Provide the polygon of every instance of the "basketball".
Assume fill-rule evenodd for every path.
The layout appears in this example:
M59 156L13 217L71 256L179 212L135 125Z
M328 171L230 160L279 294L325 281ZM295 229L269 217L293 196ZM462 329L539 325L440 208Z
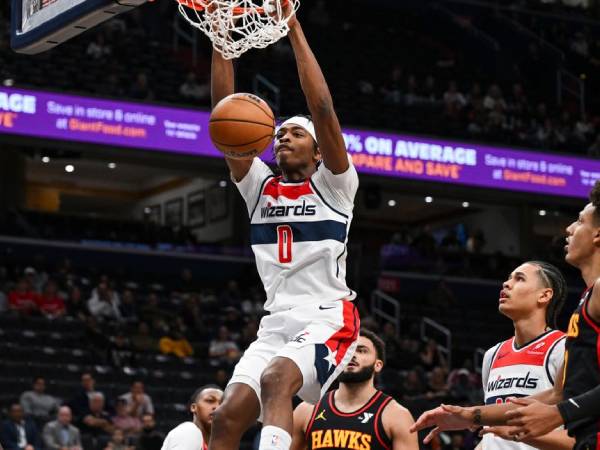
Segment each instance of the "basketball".
M237 159L250 159L262 153L272 142L275 130L275 120L272 110L266 102L253 94L243 93L237 93L222 99L214 108L211 114L209 124L209 131L212 142L226 157Z

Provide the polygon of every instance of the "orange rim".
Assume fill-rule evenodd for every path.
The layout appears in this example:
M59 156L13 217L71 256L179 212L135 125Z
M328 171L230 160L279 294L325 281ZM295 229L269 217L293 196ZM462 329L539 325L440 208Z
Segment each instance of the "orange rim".
M197 11L203 11L211 0L205 1L207 0L177 0L179 4ZM254 11L259 14L265 14L265 10L261 7L253 8L235 7L233 11L235 15L236 14L242 14L248 11ZM283 6L287 6L288 0L283 0Z

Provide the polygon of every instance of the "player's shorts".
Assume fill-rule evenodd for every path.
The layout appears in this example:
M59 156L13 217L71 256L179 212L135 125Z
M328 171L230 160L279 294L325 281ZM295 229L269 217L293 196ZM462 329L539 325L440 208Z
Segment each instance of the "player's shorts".
M303 376L303 384L297 396L310 403L316 403L351 360L355 350L360 327L360 321L357 309L352 302L343 300L320 304L312 304L274 313L264 317L261 321L257 339L248 348L236 366L229 384L242 383L251 387L256 393L260 402L261 395L260 380L263 372L274 357L287 357L297 365Z

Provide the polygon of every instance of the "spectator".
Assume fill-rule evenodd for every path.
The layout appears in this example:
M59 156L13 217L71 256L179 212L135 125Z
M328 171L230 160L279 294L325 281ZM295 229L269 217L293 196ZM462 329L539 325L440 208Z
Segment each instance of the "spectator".
M147 413L142 416L142 432L137 442L136 450L160 450L165 436L156 429L156 423L153 414Z
M71 408L72 412L77 420L81 419L84 414L89 410L90 395L96 392L95 387L96 382L91 372L84 372L81 376L81 385L77 390L74 396L69 400L68 404Z
M130 392L123 394L118 398L125 400L130 415L137 417L141 417L145 414L154 414L154 408L152 400L144 391L144 382L137 380L132 383Z
M150 293L147 298L145 303L141 308L140 313L141 319L148 323L153 323L157 319L161 319L165 316L165 312L160 308L158 295L155 293Z
M124 321L130 323L138 322L137 306L135 298L133 293L130 289L126 289L123 293L119 307L120 314Z
M112 417L112 422L117 429L122 431L125 437L136 437L140 432L142 428L142 423L139 417L130 415L128 411L127 402L122 399L118 399L115 407L116 411L116 415Z
M149 85L148 78L146 74L142 72L138 73L135 81L131 87L129 96L135 99L146 100L151 100L154 98L154 94L152 90Z
M22 406L18 403L14 403L10 405L7 419L2 422L0 433L0 443L5 450L42 450L42 443L38 430L34 422L28 418L24 418L24 414Z
M47 274L44 272L39 272L34 268L30 266L24 269L24 276L28 282L32 290L37 294L41 293L43 287L46 283L48 278Z
M181 96L186 100L199 101L207 100L210 95L210 85L207 83L203 84L199 84L197 81L196 74L193 72L189 72L186 77L185 82L180 86L179 91Z
M389 367L394 368L398 368L400 363L399 359L401 358L400 349L400 341L396 333L396 327L390 322L386 322L383 328L383 334L382 338L386 346L386 352L390 363Z
M420 358L422 366L427 370L433 370L434 367L439 366L445 368L447 367L445 358L444 357L439 350L439 347L437 343L434 339L429 339L423 349L420 353Z
M123 367L133 365L135 358L129 340L123 332L119 331L115 336L111 338L111 342L109 350L109 355L110 361L114 367Z
M109 440L114 428L110 420L110 416L105 409L105 399L103 394L99 392L94 392L89 395L89 409L82 419L79 426L84 444L83 446L86 450L90 447L96 448L103 447Z
M48 421L58 411L59 403L57 399L45 393L46 386L45 379L39 376L34 378L32 390L23 392L20 398L20 403L23 408L25 415L34 419L37 424L42 424Z
M507 109L506 108L506 104L502 96L502 92L500 88L497 84L492 84L488 90L488 92L483 101L483 105L485 109L491 111L496 109L496 105L499 104L503 110Z
M49 280L46 285L42 294L38 298L38 308L41 313L48 318L57 318L65 315L66 310L64 301L58 292L58 287L55 281Z
M105 363L108 358L108 351L111 345L111 342L99 325L97 320L92 316L88 316L85 326L84 333L89 349L95 358L100 362Z
M225 290L223 290L219 298L219 301L222 307L231 307L238 308L243 300L241 291L238 284L236 280L229 280Z
M385 83L381 90L384 96L384 102L390 104L399 104L402 99L402 93L403 71L402 66L396 65L391 72L390 77Z
M67 406L60 407L57 415L57 419L46 424L43 431L43 439L46 450L81 450L81 442L79 429L72 425L72 414L71 409Z
M209 351L209 357L216 363L234 364L239 359L240 355L240 351L237 345L230 337L230 333L228 328L222 325L218 330L218 336L210 342Z
M189 357L194 353L191 345L187 339L182 335L182 333L176 330L177 331L172 331L170 336L165 336L160 339L159 344L159 348L162 354L173 354L181 358Z
M18 282L14 290L10 292L8 297L9 303L9 309L16 312L21 315L26 316L30 315L38 311L37 302L38 296L32 289L27 279L21 278Z
M135 450L135 447L128 445L124 432L120 429L116 428L113 432L111 440L105 446L104 450Z
M95 60L101 60L108 56L112 53L110 46L105 43L105 35L101 32L96 35L96 39L89 44L86 51L86 54Z
M140 322L137 329L137 333L133 335L131 339L132 347L134 350L142 352L151 352L155 351L158 347L157 341L154 337L150 335L150 328L146 322Z
M81 291L79 287L73 286L70 291L66 307L67 309L67 315L71 317L77 318L84 321L89 314L89 312L86 305L83 299Z
M106 281L101 281L93 292L91 297L88 301L88 308L92 316L99 320L103 320L107 319L112 320L121 320L121 314L119 308L120 301L115 292L111 289Z
M467 102L464 96L458 89L456 81L451 81L449 84L448 90L444 93L443 98L446 110L446 113L449 117L456 118L462 109L466 106Z
M443 399L447 396L448 392L448 387L446 381L445 371L440 367L436 367L429 373L428 391L426 394L427 398L431 400L434 399L437 401L443 402Z

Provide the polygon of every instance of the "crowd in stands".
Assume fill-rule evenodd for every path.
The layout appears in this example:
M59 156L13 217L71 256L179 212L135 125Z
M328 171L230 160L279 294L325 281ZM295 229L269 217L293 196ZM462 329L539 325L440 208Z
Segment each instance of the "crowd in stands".
M224 386L242 351L255 339L262 311L263 293L258 287L240 287L235 280L216 290L205 288L185 270L176 288L154 291L148 287L103 275L90 282L66 261L52 269L3 265L0 271L0 320L3 316L24 326L34 320L46 320L51 328L61 329L63 323L75 321L82 332L82 345L93 362L80 376L80 386L73 386L69 398L59 398L48 391L44 374L35 377L29 389L13 400L1 405L6 413L1 429L0 442L6 450L57 449L159 449L166 429L155 423L156 405L146 391L144 380L131 377L131 370L144 374L142 356L151 354L168 356L192 363L191 373L210 371L214 383ZM408 328L400 335L393 323L378 323L370 314L366 305L361 304L364 327L381 330L386 343L389 363L380 380L380 385L409 407L416 414L439 401L468 402L478 398L481 390L477 376L468 362L457 369L450 366L434 340L422 341L417 328ZM108 397L94 379L96 371L104 365L122 373L122 379L130 381L130 390Z
M590 94L584 112L575 99L567 99L559 106L556 97L556 75L559 62L549 61L540 45L523 37L522 51L513 55L508 47L495 56L493 51L482 52L477 36L445 42L448 32L468 35L476 23L477 10L458 15L452 20L465 22L456 25L430 11L404 9L392 12L397 18L392 26L386 26L391 11L373 11L371 19L365 19L360 2L345 3L342 9L337 1L327 2L321 0L301 14L317 54L343 54L349 56L340 60L321 58L340 116L345 124L454 137L597 156L600 152L600 107ZM157 8L169 16L177 14L174 5L150 5L113 20L98 30L79 37L47 55L59 55L60 59L42 55L34 57L41 70L28 70L32 56L22 56L9 52L7 25L0 41L0 77L23 86L29 85L52 89L86 92L112 97L209 106L209 69L210 46L202 41L195 66L188 52L172 50L171 20L157 21ZM540 21L527 14L521 14L527 25L543 42L550 41L579 59L570 69L577 75L584 72L590 93L600 59L600 41L591 28ZM265 58L255 52L244 57L238 65L239 87L249 88L256 73L262 73L281 88L286 100L278 113L288 115L304 108L296 78L278 70L291 64L290 45L283 41L265 51L271 64L264 65ZM71 68L56 66L70 63L78 66L77 74L66 76ZM382 52L389 47L396 50L393 58ZM370 36L368 48L364 44L363 33ZM330 39L321 39L325 28ZM48 78L45 72L63 75ZM351 57L352 53L360 54L360 61ZM383 61L374 66L368 61ZM344 46L352 46L351 53Z

